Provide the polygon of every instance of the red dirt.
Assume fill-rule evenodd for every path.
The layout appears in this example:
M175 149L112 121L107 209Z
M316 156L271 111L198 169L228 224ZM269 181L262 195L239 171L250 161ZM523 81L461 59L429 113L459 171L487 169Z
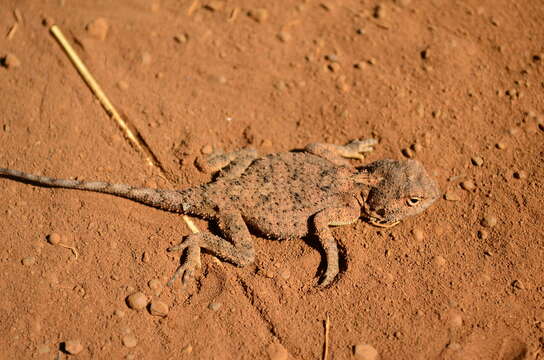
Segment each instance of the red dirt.
M294 149L316 141L342 143L355 138L380 137L381 143L368 159L401 158L408 148L438 180L449 201L443 199L425 213L386 231L361 223L334 229L347 261L339 281L323 292L313 289L322 254L303 241L276 242L255 237L258 264L240 269L205 255L196 285L187 288L163 286L179 264L179 256L165 251L190 232L181 217L110 196L77 191L41 188L0 178L1 247L0 358L55 358L59 350L82 349L76 358L320 359L323 350L325 317L330 316L329 359L354 359L354 345L370 344L382 359L544 359L544 232L543 228L544 92L544 8L540 1L475 0L317 1L200 1L192 8L192 1L55 1L4 0L0 20L0 56L5 58L1 72L0 166L59 177L73 177L169 188L184 188L210 179L195 168L193 159L207 146L231 150L250 145L264 153ZM163 180L122 137L42 22L58 24L117 107L130 119L176 181ZM128 308L124 299L138 291L169 306L166 318ZM47 234L60 233L62 243L77 248L78 258L69 249L46 242ZM497 219L492 228L481 225L485 216ZM473 180L474 189L465 190L459 186L464 180ZM472 164L477 156L484 160L480 167ZM165 307L155 303L155 313ZM208 224L195 221L202 230Z

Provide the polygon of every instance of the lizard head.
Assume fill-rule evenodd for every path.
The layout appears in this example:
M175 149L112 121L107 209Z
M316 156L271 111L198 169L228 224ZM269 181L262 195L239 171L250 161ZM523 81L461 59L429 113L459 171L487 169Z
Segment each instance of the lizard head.
M429 176L422 165L417 160L391 160L387 159L377 161L358 169L360 182L368 186L366 196L362 210L368 222L378 227L391 227L397 224L404 218L418 214L427 208L439 198L440 192L436 181Z

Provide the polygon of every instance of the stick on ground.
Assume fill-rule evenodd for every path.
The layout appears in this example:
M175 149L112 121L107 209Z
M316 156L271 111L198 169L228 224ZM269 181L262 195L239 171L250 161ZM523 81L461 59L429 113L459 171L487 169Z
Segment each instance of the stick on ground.
M84 80L91 89L100 102L103 107L111 118L115 120L133 146L135 146L144 156L146 161L149 165L158 167L162 172L162 169L150 149L140 141L139 137L134 133L127 123L121 116L110 101L80 58L64 36L59 27L55 25L53 25L50 30L59 43L65 51L72 62Z
M130 142L135 147L143 154L148 165L156 167L165 178L169 178L157 158L150 149L131 128L127 122L123 119L87 68L81 59L69 43L58 26L53 25L50 30L70 59L86 83L98 99L103 107L111 118L115 120ZM185 222L193 233L199 232L198 227L186 216L182 216Z
M330 322L328 313L327 313L325 321L325 335L323 353L323 360L328 360L329 339L329 336Z

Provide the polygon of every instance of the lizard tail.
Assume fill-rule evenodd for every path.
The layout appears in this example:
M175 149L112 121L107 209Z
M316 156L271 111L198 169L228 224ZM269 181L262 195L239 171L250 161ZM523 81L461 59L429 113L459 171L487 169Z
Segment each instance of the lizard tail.
M187 196L184 191L181 191L135 187L124 184L113 184L105 182L94 181L90 182L67 179L61 179L31 174L16 170L4 168L0 168L0 177L6 177L43 186L82 190L109 194L128 199L150 206L172 212L183 213L187 203Z

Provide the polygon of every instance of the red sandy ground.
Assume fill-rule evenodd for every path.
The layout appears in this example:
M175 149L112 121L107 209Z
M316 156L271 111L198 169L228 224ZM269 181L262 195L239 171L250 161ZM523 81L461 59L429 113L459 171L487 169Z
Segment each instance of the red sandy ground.
M324 342L324 320L330 316L329 359L354 359L354 345L370 344L382 359L544 359L543 191L544 123L544 7L540 0L515 0L251 1L149 1L3 0L0 12L0 57L12 53L21 63L0 67L0 166L49 175L179 189L210 180L193 166L196 155L210 147L231 150L250 145L263 153L288 150L318 141L342 143L355 138L380 137L381 143L367 159L400 158L408 147L438 180L447 197L423 214L384 231L361 222L333 230L343 249L345 265L338 282L324 291L314 290L321 253L303 241L277 242L255 237L257 264L240 269L205 255L195 286L151 289L148 281L155 279L163 286L179 264L179 256L165 250L191 232L179 216L102 194L42 188L0 178L0 244L0 357L4 359L54 359L65 341L76 340L84 347L75 358L142 359L320 359ZM164 180L125 140L120 130L108 117L42 22L58 24L118 108L131 120L175 181ZM137 290L169 306L169 314L164 318L128 308L124 299ZM47 243L46 234L59 233L64 244L76 247L78 259L69 249ZM89 24L103 17L110 28L102 41ZM481 225L484 217L498 220L492 228ZM469 180L475 185L464 190L459 183ZM479 156L484 161L479 167L471 162ZM202 230L208 224L195 221Z

